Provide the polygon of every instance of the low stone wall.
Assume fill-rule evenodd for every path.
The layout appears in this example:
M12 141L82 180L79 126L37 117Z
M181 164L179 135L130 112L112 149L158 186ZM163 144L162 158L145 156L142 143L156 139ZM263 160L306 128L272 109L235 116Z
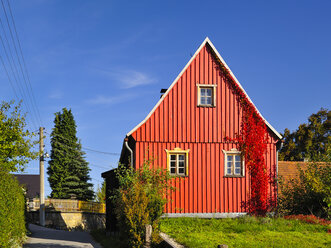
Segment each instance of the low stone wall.
M105 213L105 203L84 201L72 199L56 199L48 198L46 199L45 200L45 207L46 211L52 211L71 212L75 211L82 212L101 213ZM27 210L30 211L35 211L39 210L40 204L40 199L36 198L31 199L27 198Z
M107 215L99 213L77 212L72 212L50 211L45 211L45 225L53 228L65 230L71 230L75 229L82 230L89 230L96 229L105 228L106 216ZM27 213L28 222L32 223L39 224L39 211L31 211Z

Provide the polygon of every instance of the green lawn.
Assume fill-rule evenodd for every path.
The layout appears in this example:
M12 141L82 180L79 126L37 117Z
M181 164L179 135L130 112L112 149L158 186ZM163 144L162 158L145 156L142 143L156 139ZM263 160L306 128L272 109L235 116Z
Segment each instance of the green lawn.
M191 248L213 248L220 244L227 244L229 248L236 247L291 247L305 248L318 247L331 247L331 234L326 233L331 227L314 224L309 224L296 220L286 220L282 218L257 218L248 216L235 219L209 219L187 218L165 218L161 220L161 231L166 233L185 246Z

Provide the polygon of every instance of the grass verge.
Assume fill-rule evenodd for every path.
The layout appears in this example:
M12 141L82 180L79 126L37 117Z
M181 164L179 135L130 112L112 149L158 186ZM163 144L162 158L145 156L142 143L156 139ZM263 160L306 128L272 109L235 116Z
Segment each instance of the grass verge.
M331 234L328 234L328 231L331 227L315 224L309 224L299 220L288 220L281 218L258 218L247 216L242 218L232 219L208 219L186 218L165 218L161 220L161 231L166 233L183 245L190 248L209 248L216 247L220 244L225 244L231 247L294 247L302 248L309 247L331 247Z

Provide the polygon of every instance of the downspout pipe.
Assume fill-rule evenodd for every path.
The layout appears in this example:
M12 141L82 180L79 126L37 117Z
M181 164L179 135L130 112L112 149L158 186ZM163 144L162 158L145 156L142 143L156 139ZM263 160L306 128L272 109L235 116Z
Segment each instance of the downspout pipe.
M283 145L283 140L279 140L276 144L276 170L277 186L277 198L276 200L278 205L278 191L279 185L278 170L278 161L279 151L282 149Z
M128 142L128 138L127 136L124 140L126 148L129 150L130 154L130 159L131 157L130 162L131 168L133 168L133 152L131 148L129 146Z

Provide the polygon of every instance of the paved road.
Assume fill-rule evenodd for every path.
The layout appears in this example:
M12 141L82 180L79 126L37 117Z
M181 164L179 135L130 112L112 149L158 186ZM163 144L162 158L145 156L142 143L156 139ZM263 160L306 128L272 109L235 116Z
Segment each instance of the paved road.
M86 232L72 231L71 232L67 231L57 230L43 227L31 224L29 224L29 228L32 233L31 237L29 237L26 243L23 247L26 248L74 248L80 247L89 248L101 248L101 246L94 241L91 236Z

